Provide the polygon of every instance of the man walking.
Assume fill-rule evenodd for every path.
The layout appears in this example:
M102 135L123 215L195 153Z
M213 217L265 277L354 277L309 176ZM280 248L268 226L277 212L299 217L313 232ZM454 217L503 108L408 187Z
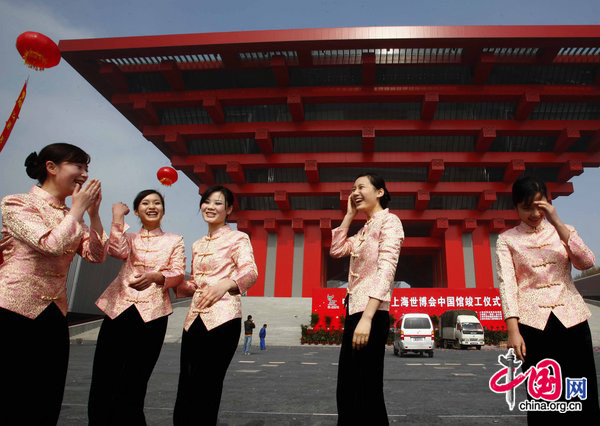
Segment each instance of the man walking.
M259 330L260 346L260 350L266 350L266 342L265 344L266 332L267 324L264 324L260 331Z
M252 320L252 316L248 315L247 319L244 323L245 336L243 349L244 351L244 355L250 355L250 346L251 348L253 330L255 327L255 325Z

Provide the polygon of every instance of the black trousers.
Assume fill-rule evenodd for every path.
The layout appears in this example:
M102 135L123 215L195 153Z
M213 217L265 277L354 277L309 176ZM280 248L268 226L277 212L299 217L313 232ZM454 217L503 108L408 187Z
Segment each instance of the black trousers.
M566 329L552 312L543 331L519 323L519 330L525 342L526 348L526 354L525 361L522 366L524 373L529 368L545 358L555 359L559 363L561 370L563 391L559 401L566 401L565 378L587 378L587 399L583 401L583 412L570 412L562 414L558 412L527 412L528 425L547 424L552 420L557 421L574 420L579 425L597 425L600 420L600 415L598 399L598 385L590 329L587 321ZM569 401L579 401L578 397Z
M389 331L389 313L385 311L377 311L373 318L367 346L359 350L352 350L352 340L355 329L363 313L357 313L346 317L338 366L337 395L338 425L389 425L383 391L383 380L385 348Z
M0 307L0 330L2 330L2 347L0 351L0 381L5 392L0 399L0 422L4 425L57 425L63 398L69 355L69 336L66 318L55 304L51 303L37 318L33 320Z
M241 332L241 318L236 318L208 331L201 318L197 317L187 332L183 330L181 349L181 363L179 381L174 412L174 425L216 425L223 387L223 382L229 365L237 348Z
M98 336L94 360L88 407L89 425L146 425L144 413L144 403L148 382L160 354L166 332L168 317L164 316L148 322L144 323L136 307L132 306L114 319L104 317Z

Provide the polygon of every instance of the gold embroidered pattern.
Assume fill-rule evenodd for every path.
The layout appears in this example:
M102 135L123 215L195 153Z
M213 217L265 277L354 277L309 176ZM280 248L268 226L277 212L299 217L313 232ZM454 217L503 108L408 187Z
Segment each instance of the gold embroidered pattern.
M549 262L544 262L539 264L533 265L531 266L534 268L545 267L549 265L553 265L557 263L558 262L552 261L547 261Z
M529 246L528 248L531 249L540 249L551 245L552 244L546 243L545 244Z
M47 296L43 295L42 297L41 295L41 300L48 301L55 301L60 299L62 297L58 296Z
M537 305L541 308L544 308L553 309L559 306L564 306L564 304L562 303L556 303L558 304L546 305Z
M555 286L560 286L563 284L559 282L554 282L556 283L550 283L537 286L536 288L540 289L547 288Z

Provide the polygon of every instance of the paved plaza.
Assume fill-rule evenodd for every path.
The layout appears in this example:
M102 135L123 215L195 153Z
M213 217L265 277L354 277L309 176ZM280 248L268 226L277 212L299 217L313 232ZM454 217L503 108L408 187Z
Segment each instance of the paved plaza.
M335 395L339 347L310 346L292 347L272 347L262 353L255 345L251 356L243 356L239 349L232 362L225 381L219 424L235 426L292 425L336 425ZM489 378L498 369L497 358L501 352L497 350L436 350L434 358L422 358L418 356L396 357L388 346L385 363L385 394L390 423L429 425L484 425L488 424L521 425L527 423L524 414L518 411L509 411L504 396L492 393L488 387ZM178 378L180 344L165 344L148 389L145 414L149 425L171 425ZM91 375L91 369L95 343L72 344L68 378L59 425L86 425L86 407ZM518 388L516 396L517 402L525 399L524 389ZM600 353L596 352L596 365L600 367ZM202 402L198 400L198 411L202 410Z

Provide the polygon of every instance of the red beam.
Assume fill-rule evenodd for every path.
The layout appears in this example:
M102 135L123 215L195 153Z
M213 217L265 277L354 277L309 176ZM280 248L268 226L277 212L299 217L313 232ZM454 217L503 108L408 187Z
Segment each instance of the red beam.
M570 160L562 166L559 172L558 179L560 181L565 182L571 179L572 177L577 176L583 173L583 167L581 161Z
M176 61L172 60L164 60L159 66L160 71L171 88L175 91L180 91L184 90L184 85L183 74Z
M447 231L449 226L449 222L448 218L440 218L438 217L433 219L434 222L431 231L433 237L438 237L444 235L446 231Z
M99 70L100 78L104 81L109 83L113 92L120 93L124 93L128 91L128 84L127 79L125 75L117 65L110 63L106 63L101 66Z
M171 35L101 38L77 40L60 40L59 45L62 54L70 59L78 56L82 58L96 58L133 56L149 56L153 53L163 55L198 53L220 53L224 56L236 50L252 51L303 49L310 55L310 49L351 49L359 45L363 48L458 47L473 49L485 47L530 47L597 46L600 42L600 29L597 25L559 26L417 26L333 28L244 31ZM230 58L229 62L236 62L236 58Z
M291 208L290 203L287 192L285 191L275 191L274 196L274 198L275 202L280 210L288 210Z
M433 120L439 101L439 97L438 93L425 93L421 109L421 119L429 121L429 120Z
M472 152L376 152L368 154L358 152L338 153L327 153L285 153L266 156L262 154L244 154L236 157L244 166L252 168L271 167L302 167L309 160L316 161L320 167L359 167L368 162L375 167L429 167L431 163L443 158L445 167L498 167L505 166L512 162L515 156L515 152L486 152L482 153ZM574 152L559 153L549 152L520 152L518 157L530 166L555 166L570 160L580 160L585 167L600 167L600 153ZM170 160L182 166L205 162L213 166L222 166L232 159L232 155L193 155L181 156L173 155Z
M375 141L375 130L372 128L366 128L362 130L362 144L363 152L369 152L369 153L374 151Z
M507 165L505 169L503 181L505 182L513 182L524 172L526 168L524 160L517 159L519 160L511 160Z
M557 135L564 129L566 124L583 132L594 132L598 130L597 120L540 120L519 122L512 120L435 120L431 121L413 120L338 120L322 121L312 121L296 122L272 122L268 124L271 137L320 136L360 136L364 128L373 128L378 136L405 135L441 135L445 136L456 135L467 135L476 136L482 133L483 128L494 128L497 134L506 136L531 135ZM143 126L143 134L148 140L155 136L163 136L166 132L178 131L186 137L205 138L240 138L253 137L257 128L257 123L240 122L219 125L215 124L197 124L162 126Z
M492 70L493 66L495 62L495 56L491 53L482 53L479 58L474 68L473 81L474 84L483 84L487 81Z
M310 183L317 183L320 181L318 168L318 164L316 160L306 160L305 162L304 169L306 174L307 180Z
M339 190L340 204L340 209L345 212L347 211L347 204L351 191L346 189L341 189ZM321 194L322 193L318 190L314 192ZM323 184L318 184L321 185Z
M242 186L245 182L245 177L243 169L239 162L233 162L231 161L226 164L226 172L235 183Z
M481 129L479 133L476 141L475 146L476 151L480 152L484 152L489 151L493 142L497 138L496 129L487 127Z
M389 102L422 102L428 94L437 94L439 102L518 102L524 98L524 93L535 93L544 102L597 102L600 98L600 86L547 85L424 85L420 86L408 85L397 86L350 86L278 87L234 89L190 90L180 92L172 91L144 93L130 93L122 92L112 95L110 99L114 105L131 103L136 100L143 99L162 106L187 106L196 105L207 97L215 97L227 105L272 104L282 104L287 102L289 97L301 97L304 103Z
M159 121L158 115L154 107L149 101L140 100L133 103L133 111L137 118L140 123L151 123L157 125Z
M213 122L213 123L220 124L225 122L225 117L223 109L220 100L215 97L207 97L202 100L202 104L204 108L207 112Z
M555 152L564 152L568 150L576 141L580 139L581 135L578 129L566 128L561 132L556 141L555 148Z
M600 130L596 130L593 135L588 145L588 152L594 153L598 153L600 150Z
M362 63L362 82L364 86L372 86L375 84L376 66L376 60L375 53L371 52L362 53L361 59Z
M540 97L539 93L531 92L526 92L522 97L519 102L516 109L515 115L515 119L521 121L527 120L531 114L536 105L540 103Z
M463 232L471 233L472 232L476 229L477 229L477 220L472 218L468 218L463 221L462 228Z
M286 191L289 196L331 195L340 194L340 201L344 209L350 192L351 182L322 182L314 184L301 182L293 183L236 183L227 185L238 196L268 196L273 194L277 191ZM419 182L388 182L386 186L391 195L416 195L419 190L427 191L432 194L445 195L479 195L485 191L502 194L512 194L512 183L500 182L441 182L437 183ZM573 185L569 183L548 183L547 187L556 196L570 195L573 191ZM234 181L241 178L243 174L242 167L236 162L229 162L226 169ZM484 195L484 199L492 195Z
M267 129L258 129L255 134L255 140L260 149L261 152L266 155L272 154L273 150L273 145L271 135Z
M271 65L278 87L285 87L289 86L289 73L285 58L283 55L274 55L271 59Z
M172 152L178 155L186 155L188 152L187 145L183 137L177 132L165 135L164 142L165 146Z
M507 228L506 222L504 218L493 218L490 224L490 230L494 232L501 232Z
M445 169L444 160L442 159L433 159L428 166L428 176L427 181L430 182L439 182L439 181L443 175Z
M291 117L294 122L304 122L304 109L301 96L287 96L287 103Z
M418 190L416 196L415 205L415 209L419 210L423 210L427 209L430 200L430 196L429 192L421 190Z
M304 230L304 220L301 218L295 218L293 219L292 220L292 228L294 231L295 232L303 232Z
M488 210L484 211L472 210L432 210L418 211L413 209L409 210L399 210L391 209L390 211L398 216L402 221L420 223L432 222L443 216L447 220L461 222L467 218L473 218L482 223L500 219L507 221L514 222L518 221L518 215L514 209L508 210ZM262 221L267 215L277 221L290 222L294 218L301 218L306 222L319 222L322 218L325 222L320 222L323 226L334 221L339 224L345 216L345 212L341 210L294 210L282 211L278 210L262 211L256 210L234 211L231 216L232 221L239 219L247 219L253 221ZM363 216L359 215L357 219L359 222L367 219Z
M478 209L481 210L486 210L490 208L495 201L496 201L497 197L495 192L491 190L485 190L480 194L478 202ZM511 186L511 192L512 190L512 184Z
M265 218L264 221L264 229L268 232L276 232L278 228L278 221L273 217L269 218ZM265 212L260 212L263 213L263 218ZM272 214L274 212L268 212Z
M210 166L205 163L201 163L194 166L193 172L197 175L204 184L211 185L215 183L214 175Z

